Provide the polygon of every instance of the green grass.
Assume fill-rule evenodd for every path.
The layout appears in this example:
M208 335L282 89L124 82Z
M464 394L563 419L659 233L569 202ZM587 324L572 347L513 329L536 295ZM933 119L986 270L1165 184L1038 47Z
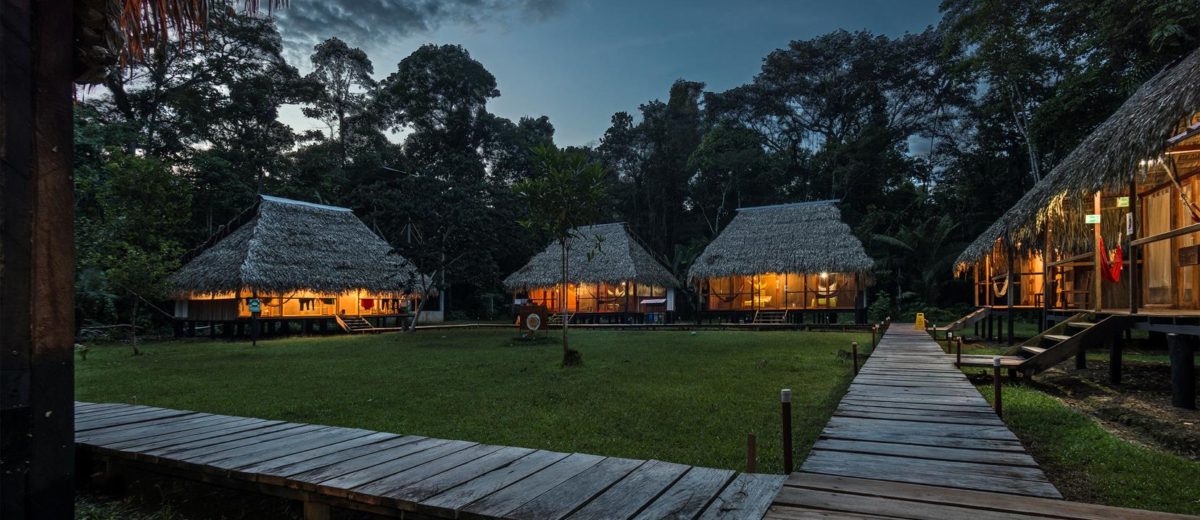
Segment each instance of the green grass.
M76 362L76 396L84 401L123 402L555 450L668 461L734 469L744 469L746 434L754 431L758 435L759 471L780 473L782 466L778 393L781 388L793 388L796 460L802 460L847 388L851 375L851 365L836 355L852 341L869 344L869 334L781 332L573 331L571 346L583 352L585 367L560 369L561 347L557 342L513 343L511 331L456 330L370 336L301 338L245 343L188 341L143 344L144 355L133 357L126 345L94 345L85 361Z
M1004 388L1004 422L1019 436L1035 458L1067 499L1116 506L1189 514L1200 514L1200 463L1129 442L1114 435L1099 425L1093 418L1069 408L1056 399L1035 389L1007 384ZM980 385L980 391L991 401L991 385Z

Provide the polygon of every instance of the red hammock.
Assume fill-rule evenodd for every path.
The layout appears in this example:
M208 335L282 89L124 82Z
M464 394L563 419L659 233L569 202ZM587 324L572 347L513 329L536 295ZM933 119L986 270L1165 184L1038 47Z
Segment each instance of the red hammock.
M1118 283L1123 266L1123 249L1119 244L1116 249L1110 252L1105 246L1105 243L1102 237L1099 237L1099 242L1098 246L1101 254L1101 263L1100 267L1103 278L1114 283Z

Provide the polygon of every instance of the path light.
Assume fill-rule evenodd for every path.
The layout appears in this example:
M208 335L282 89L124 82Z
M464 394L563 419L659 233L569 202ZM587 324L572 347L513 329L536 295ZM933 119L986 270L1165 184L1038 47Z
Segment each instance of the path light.
M993 363L994 404L994 410L998 417L1002 415L1002 402L1001 379L1001 356L993 356Z
M781 410L782 416L783 451L784 469L785 473L790 475L793 471L791 408L792 391L789 389L782 389L780 393Z

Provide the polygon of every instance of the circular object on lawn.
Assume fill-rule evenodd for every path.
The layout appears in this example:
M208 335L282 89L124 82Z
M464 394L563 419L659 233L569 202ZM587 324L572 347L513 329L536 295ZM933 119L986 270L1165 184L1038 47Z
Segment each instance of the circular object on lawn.
M542 323L542 319L540 315L536 313L531 313L526 316L525 322L526 328L532 331L535 331L541 328Z

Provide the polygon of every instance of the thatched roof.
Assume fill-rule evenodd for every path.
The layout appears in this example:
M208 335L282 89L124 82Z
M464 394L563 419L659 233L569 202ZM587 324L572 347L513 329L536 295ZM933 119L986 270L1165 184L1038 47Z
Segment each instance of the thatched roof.
M263 293L287 293L299 290L334 293L358 289L383 292L411 290L423 280L410 262L395 252L389 244L373 232L348 209L262 195L257 203L227 225L184 259L185 265L167 280L175 292L231 292L241 289L253 290Z
M866 254L860 241L842 220L835 200L818 201L745 208L741 208L730 223L693 263L688 276L691 280L714 277L771 273L859 272L871 269L875 262Z
M571 232L572 237L568 242L568 280L572 283L595 283L602 282L617 283L630 280L645 284L676 288L680 283L636 238L622 222L574 228ZM504 284L510 291L533 287L549 287L561 283L561 251L558 242L553 242L543 251L534 256L526 265L505 279Z
M1047 222L1053 223L1052 244L1064 250L1074 250L1090 247L1092 230L1079 218L1062 218L1066 215L1091 214L1091 194L1097 191L1125 192L1133 179L1143 183L1141 161L1159 157L1171 137L1179 130L1181 123L1200 110L1200 48L1173 65L1163 70L1147 81L1060 163L968 248L958 259L959 266L979 260L990 251L993 241L1002 237L1015 241L1036 242Z

